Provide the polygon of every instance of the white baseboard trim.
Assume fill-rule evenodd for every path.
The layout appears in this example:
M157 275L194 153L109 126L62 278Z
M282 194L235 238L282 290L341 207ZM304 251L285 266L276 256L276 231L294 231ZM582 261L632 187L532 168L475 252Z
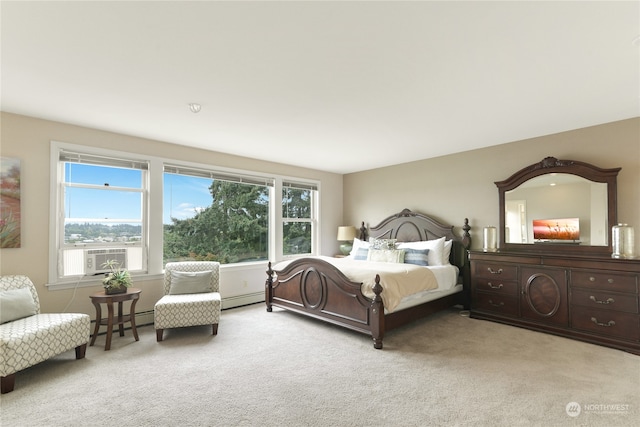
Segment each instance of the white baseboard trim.
M152 310L148 310L150 311L140 312L135 314L136 322L136 326L138 326L153 325L154 321L154 311Z
M222 309L227 309L266 301L265 300L265 295L263 291L254 293L225 298L222 299Z

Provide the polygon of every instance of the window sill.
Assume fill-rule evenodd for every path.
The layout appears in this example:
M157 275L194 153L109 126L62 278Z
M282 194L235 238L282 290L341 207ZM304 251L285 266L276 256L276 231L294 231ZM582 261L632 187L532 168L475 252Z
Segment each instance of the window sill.
M62 279L52 283L47 283L45 286L51 291L71 289L95 287L103 287L101 282L103 275L89 277L81 276L80 278L68 279ZM222 264L220 267L222 271L231 271L262 270L266 271L268 260L258 261L229 264ZM132 275L133 282L142 281L163 280L164 272L157 274L150 274Z
M62 280L52 283L45 284L49 291L72 289L95 287L102 287L102 276L88 277L83 276L72 280ZM142 275L131 275L134 282L138 281L163 280L163 274L146 274Z

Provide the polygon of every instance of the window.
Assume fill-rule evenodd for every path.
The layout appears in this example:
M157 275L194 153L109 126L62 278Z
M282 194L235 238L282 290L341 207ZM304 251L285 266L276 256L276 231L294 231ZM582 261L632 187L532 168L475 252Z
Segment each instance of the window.
M57 224L57 239L62 258L58 266L57 277L62 278L71 276L104 274L105 269L103 265L107 260L116 260L122 267L132 271L142 271L146 268L145 245L147 230L145 216L147 203L145 199L148 166L147 162L120 158L113 158L63 150L59 152L59 164L60 187L58 212L63 212Z
M51 148L51 174L49 282L56 289L65 289L83 282L83 286L94 286L101 277L104 262L115 259L135 277L162 275L166 262L184 260L215 260L223 264L243 265L254 261L279 260L286 256L318 253L318 183L213 167L195 163L179 163L174 160L52 141Z
M265 260L269 259L269 206L271 190L274 185L274 179L238 175L165 164L163 177L164 185L163 210L164 236L163 261L206 260L217 261L223 264Z
M315 230L315 221L316 219L315 210L317 187L315 184L300 183L288 181L283 181L282 187L283 255L292 255L309 254L313 253Z

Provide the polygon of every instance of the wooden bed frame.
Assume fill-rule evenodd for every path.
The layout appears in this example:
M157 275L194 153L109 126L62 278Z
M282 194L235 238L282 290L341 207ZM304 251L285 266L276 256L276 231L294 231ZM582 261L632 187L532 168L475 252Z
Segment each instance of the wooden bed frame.
M402 242L422 241L436 239L444 236L448 240L453 240L450 261L460 269L460 276L457 283L463 283L463 291L453 294L419 305L391 313L385 314L381 296L380 276L376 274L373 290L376 296L371 300L361 293L361 283L353 282L334 266L320 259L314 258L301 258L293 261L281 270L275 272L269 262L265 287L265 299L268 313L275 306L366 334L371 335L376 349L381 349L385 332L458 304L462 305L465 309L469 309L469 274L468 251L471 242L469 220L465 218L462 237L455 236L452 226L446 226L425 215L405 209L399 213L389 216L376 226L370 228L370 235L377 238L392 238ZM366 239L366 228L363 221L360 239Z

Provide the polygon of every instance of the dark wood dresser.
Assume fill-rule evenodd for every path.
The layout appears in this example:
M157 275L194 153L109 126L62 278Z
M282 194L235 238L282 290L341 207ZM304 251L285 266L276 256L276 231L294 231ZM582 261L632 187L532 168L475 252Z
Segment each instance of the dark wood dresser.
M503 323L558 335L640 354L640 320L639 305L640 259L614 259L601 256L556 254L540 254L509 252L472 252L470 254L471 276L471 317Z

